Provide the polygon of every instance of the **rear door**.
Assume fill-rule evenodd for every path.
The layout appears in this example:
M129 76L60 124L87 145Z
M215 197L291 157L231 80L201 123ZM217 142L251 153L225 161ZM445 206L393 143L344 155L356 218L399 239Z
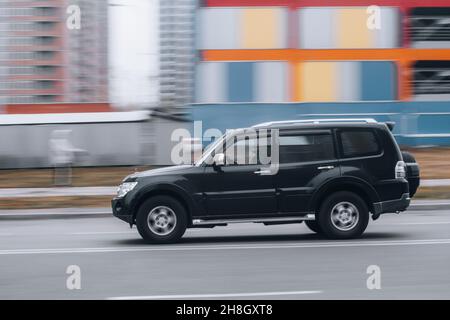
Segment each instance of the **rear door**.
M392 143L383 145L382 141L389 141L387 137L380 136L388 133L372 128L341 128L337 130L338 143L340 151L340 163L342 175L347 176L356 177L365 181L374 187L382 199L394 199L402 195L402 190L396 190L399 185L395 178L395 166L397 159L397 155Z
M340 171L338 161L336 156L333 135L331 130L312 130L306 131L280 131L279 144L279 171L275 178L275 184L279 202L279 213L303 213L307 211L307 205L315 190L323 183L327 180L340 175Z

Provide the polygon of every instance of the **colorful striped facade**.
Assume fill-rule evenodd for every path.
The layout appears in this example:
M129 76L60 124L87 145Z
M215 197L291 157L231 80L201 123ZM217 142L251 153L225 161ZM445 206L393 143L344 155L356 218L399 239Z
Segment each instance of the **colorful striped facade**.
M439 19L440 13L450 19L450 1L446 0L282 0L203 0L197 12L197 33L196 46L199 52L199 60L196 66L195 103L250 103L378 101L448 100L449 94L442 90L433 95L424 94L426 80L417 79L417 65L426 66L420 70L426 79L428 70L436 69L432 62L429 67L424 61L450 62L450 24L439 20L436 28L444 28L442 32L428 37L423 36L432 28L426 19ZM374 5L379 6L379 27L371 25ZM444 79L439 84L447 82L446 73L439 71L438 75ZM422 16L417 18L417 8L426 9L419 12ZM421 92L416 82L423 86ZM422 28L417 21L424 24Z

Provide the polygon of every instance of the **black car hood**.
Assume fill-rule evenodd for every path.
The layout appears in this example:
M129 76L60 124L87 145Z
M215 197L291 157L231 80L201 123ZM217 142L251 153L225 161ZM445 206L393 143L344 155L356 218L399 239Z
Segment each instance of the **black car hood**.
M179 165L177 166L172 166L154 169L149 170L140 172L137 172L130 175L125 178L124 181L132 181L138 178L153 176L169 175L176 174L181 174L190 172L191 170L194 166L192 165Z

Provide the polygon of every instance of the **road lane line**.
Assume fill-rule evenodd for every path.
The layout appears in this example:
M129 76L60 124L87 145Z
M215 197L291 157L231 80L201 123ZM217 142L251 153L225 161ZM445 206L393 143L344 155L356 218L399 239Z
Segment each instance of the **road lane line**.
M184 251L207 250L231 250L284 249L309 248L355 247L374 246L398 246L450 244L450 239L426 239L422 240L409 240L387 241L372 241L352 242L348 241L336 242L323 242L298 244L276 244L248 245L241 244L239 245L212 245L202 246L174 245L164 246L165 245L154 246L111 247L83 248L56 248L34 249L6 249L0 250L0 255L16 255L39 254L59 254L82 253L97 253L120 252L141 252L164 251Z
M68 235L100 235L107 234L105 235L112 234L136 234L136 232L134 231L106 231L104 232L76 232L66 234Z
M264 292L244 293L240 293L206 294L197 294L175 295L160 295L138 296L110 297L106 300L148 300L171 299L194 299L199 298L203 299L214 298L222 298L245 297L275 296L296 295L314 294L318 294L323 292L321 291L286 291L284 292Z
M440 222L412 222L394 223L389 224L387 223L382 224L384 225L433 225L446 224L450 224L450 221L442 221Z

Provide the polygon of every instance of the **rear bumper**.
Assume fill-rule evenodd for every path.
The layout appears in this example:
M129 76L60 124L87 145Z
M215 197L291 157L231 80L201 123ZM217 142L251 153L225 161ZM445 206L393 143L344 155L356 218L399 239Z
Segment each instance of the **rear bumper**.
M374 203L374 214L377 215L384 213L388 213L399 212L404 211L409 207L411 199L410 198L409 193L403 193L400 199L397 199L386 201Z

